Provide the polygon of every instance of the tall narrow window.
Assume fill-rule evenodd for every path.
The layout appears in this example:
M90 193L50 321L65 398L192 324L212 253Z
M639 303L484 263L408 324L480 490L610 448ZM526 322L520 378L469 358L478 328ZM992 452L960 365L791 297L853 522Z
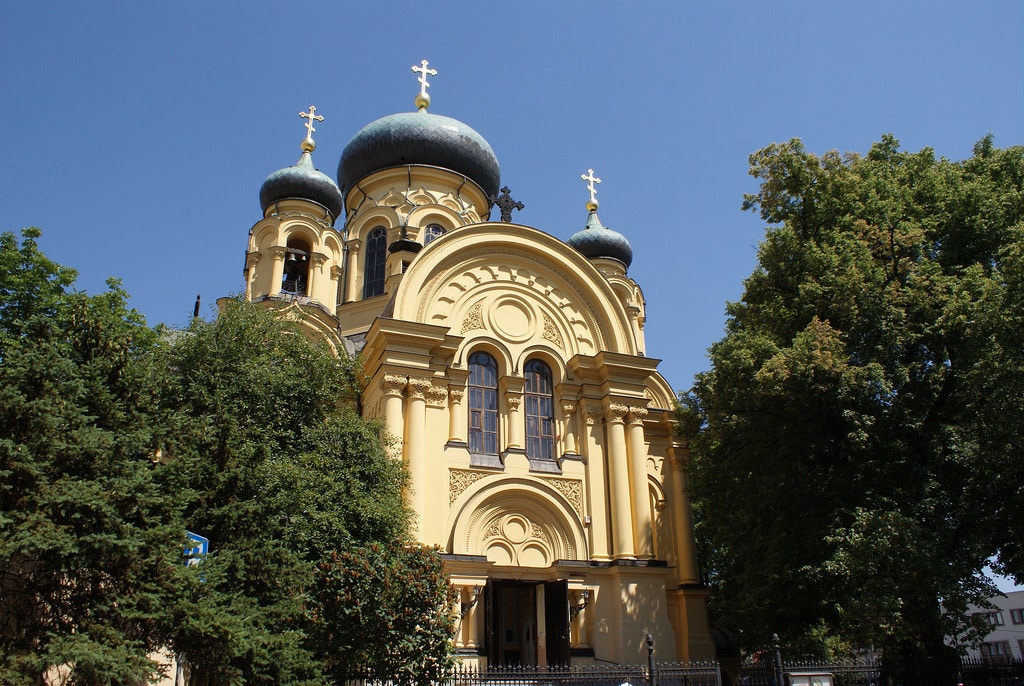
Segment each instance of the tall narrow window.
M424 230L423 244L424 246L428 244L445 233L445 229L441 226L437 224L429 224Z
M554 459L553 421L554 413L552 374L549 367L541 360L531 360L525 366L525 405L527 456L532 459Z
M498 455L498 418L497 365L493 357L483 352L474 352L469 359L469 447L471 453Z
M364 290L363 297L368 298L383 294L385 282L386 247L387 235L387 230L383 227L375 227L367 237L364 268Z

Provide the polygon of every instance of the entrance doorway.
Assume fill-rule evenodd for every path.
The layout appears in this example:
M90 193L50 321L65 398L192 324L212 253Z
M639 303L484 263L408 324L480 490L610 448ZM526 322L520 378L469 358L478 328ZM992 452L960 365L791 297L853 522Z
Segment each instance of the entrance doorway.
M563 580L548 582L530 582L506 580L489 580L486 589L487 652L489 664L500 666L544 666L569 664L569 622L567 581Z

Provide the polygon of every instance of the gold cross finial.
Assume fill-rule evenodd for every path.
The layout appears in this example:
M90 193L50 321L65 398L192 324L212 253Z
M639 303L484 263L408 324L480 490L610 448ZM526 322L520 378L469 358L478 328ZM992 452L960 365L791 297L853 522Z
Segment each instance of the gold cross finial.
M420 67L414 66L411 67L412 71L419 74L418 81L420 85L420 91L415 100L415 104L418 110L423 111L429 107L430 102L430 98L426 90L430 85L427 80L427 75L434 76L438 74L437 69L428 69L428 60L422 59Z
M596 193L597 191L595 185L601 183L601 179L594 176L594 171L591 167L586 174L581 175L581 179L588 182L587 186L590 194L590 199L587 204L588 211L596 211L598 208L598 203L596 197Z
M317 130L313 127L314 120L319 122L324 120L324 116L315 114L316 110L315 106L311 105L308 112L300 112L299 116L307 120L305 126L307 129L307 134L302 143L302 149L307 152L312 152L315 148L315 144L312 138L312 134Z

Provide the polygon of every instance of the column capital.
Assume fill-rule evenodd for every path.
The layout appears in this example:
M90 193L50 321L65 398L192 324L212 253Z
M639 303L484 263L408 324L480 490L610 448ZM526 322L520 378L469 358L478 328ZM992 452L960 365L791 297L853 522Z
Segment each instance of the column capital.
M518 411L522 401L522 396L513 392L508 392L506 395L506 402L510 410L514 411Z
M425 401L427 391L434 386L429 378L409 377L407 389L409 397L416 399L424 399Z
M575 403L569 402L564 402L561 406L562 411L565 416L570 416L576 411L576 407Z
M589 405L589 404L584 407L585 422L589 425L593 425L595 424L604 417L604 408L599 405Z
M408 382L408 378L404 376L388 374L382 378L381 386L383 391L386 396L396 396L401 397L404 393L405 388Z
M446 385L440 384L432 384L426 391L427 401L429 405L439 407L444 407L446 403L449 391Z
M271 248L271 253L273 257L276 261L283 261L287 253L287 248L278 246Z
M257 265L262 255L259 251L252 251L246 254L246 261L245 268L249 269Z
M604 406L604 413L607 420L613 423L624 423L625 419L629 413L630 409L628 406L622 404L609 402Z
M465 393L465 389L463 386L451 385L448 388L448 393L452 401L456 403L461 403Z
M641 424L647 416L649 412L646 407L638 406L629 406L628 411L628 422L631 424Z

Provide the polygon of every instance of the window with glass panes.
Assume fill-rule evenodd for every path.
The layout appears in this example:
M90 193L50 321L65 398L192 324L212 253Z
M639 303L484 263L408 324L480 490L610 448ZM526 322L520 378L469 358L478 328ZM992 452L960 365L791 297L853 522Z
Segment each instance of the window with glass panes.
M385 282L386 250L387 232L384 227L376 227L370 233L366 241L364 269L364 298L369 298L383 294Z
M471 453L497 455L498 451L498 373L497 364L493 357L484 352L474 352L469 359L469 448Z
M437 224L430 224L424 229L423 246L428 244L445 233L445 228Z
M535 459L555 459L553 429L554 409L552 375L549 367L541 360L530 360L525 367L525 407L527 455Z

